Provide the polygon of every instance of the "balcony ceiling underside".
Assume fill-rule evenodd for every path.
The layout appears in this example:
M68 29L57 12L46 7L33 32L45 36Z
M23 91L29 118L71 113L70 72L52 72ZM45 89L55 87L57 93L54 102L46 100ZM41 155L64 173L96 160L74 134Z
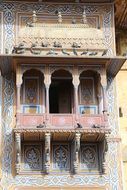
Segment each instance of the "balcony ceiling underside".
M51 133L52 140L55 141L72 141L74 139L76 131L77 133L81 133L81 141L93 142L97 141L96 142L102 141L106 134L109 134L111 132L110 129L106 128L108 129L82 129L76 130L78 129L72 130L68 130L70 129L65 130L65 129L60 130L56 129L51 130L45 129L34 129L30 128L32 129L14 129L14 133L21 133L22 140L25 141L37 141L44 140L45 136L45 133Z
M0 58L0 68L3 75L4 75L10 72L10 71L14 71L15 73L16 64L54 64L69 64L69 65L73 64L91 66L106 65L107 72L110 76L115 77L126 60L126 58L122 57L96 57L96 58L92 56L86 57L75 56L69 57L63 56L32 56L6 55L1 55Z

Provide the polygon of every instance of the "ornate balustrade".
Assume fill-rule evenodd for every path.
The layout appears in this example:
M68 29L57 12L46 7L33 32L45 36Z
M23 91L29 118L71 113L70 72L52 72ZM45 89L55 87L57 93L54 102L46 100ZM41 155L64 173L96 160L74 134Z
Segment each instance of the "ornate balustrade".
M26 114L20 113L18 114L17 115L17 128L38 128L59 129L67 129L84 128L82 129L89 128L105 128L107 124L107 122L105 119L105 115L97 114L93 115L83 114L48 114L48 123L47 120L47 115L45 114Z

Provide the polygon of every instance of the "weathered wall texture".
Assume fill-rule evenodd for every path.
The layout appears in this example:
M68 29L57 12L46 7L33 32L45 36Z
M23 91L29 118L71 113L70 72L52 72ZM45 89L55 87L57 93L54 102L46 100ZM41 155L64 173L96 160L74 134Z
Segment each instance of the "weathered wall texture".
M127 98L126 100L127 94L127 66L127 62L126 62L118 74L117 79L117 89L118 97L119 113L119 120L120 132L122 143L122 152L123 168L123 177L124 187L126 190L127 186Z
M107 170L107 174L102 176L98 175L76 175L72 176L68 175L62 175L30 176L15 176L14 173L15 169L14 164L14 141L13 132L15 116L15 86L14 73L7 76L3 76L3 80L2 87L2 97L0 97L0 100L2 100L2 113L1 126L0 126L2 130L1 134L2 140L2 150L1 155L2 165L2 169L0 185L3 190L14 189L19 189L15 186L36 186L40 187L44 186L47 187L51 187L55 186L60 187L66 186L67 187L75 186L90 187L95 186L98 190L100 186L112 190L122 190L121 182L120 161L119 150L120 146L117 137L118 133L118 129L116 99L115 81L113 81L110 77L108 83L107 95L108 101L109 123L112 130L108 144L108 150L106 156ZM3 26L3 31L4 35L3 40L4 44L0 39L1 45L0 43L1 50L11 49L15 42L15 27L16 23L15 16L15 10L22 12L27 12L31 13L33 9L39 12L46 10L50 13L56 11L56 6L47 6L43 4L39 5L38 4L18 3L0 3L0 10L1 12L3 25L1 25L1 30ZM104 23L103 23L106 42L109 50L113 55L112 43L114 43L112 39L113 35L113 31L110 30L111 22L113 18L113 14L112 13L113 9L112 4L108 6L103 6L104 13ZM93 6L91 5L87 7L88 9L88 13L91 14L96 13L101 10L101 6ZM72 11L72 5L65 5L67 6L60 5L62 11L67 13ZM79 5L75 12L77 13L81 11L83 5Z
M123 177L124 189L127 189L127 98L126 100L127 94L127 60L119 72L116 79L117 93L118 100L119 112L119 120L120 132L122 143L122 152L123 170ZM127 35L126 31L123 30L118 32L118 54L120 54L122 55L127 52Z

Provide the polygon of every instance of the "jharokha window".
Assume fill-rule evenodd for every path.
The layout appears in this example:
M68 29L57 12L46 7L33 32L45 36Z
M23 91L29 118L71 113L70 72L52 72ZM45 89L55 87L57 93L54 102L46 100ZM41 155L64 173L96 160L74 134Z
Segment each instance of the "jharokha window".
M44 91L43 76L41 72L36 70L32 70L32 69L30 70L25 72L23 76L22 94L21 100L22 104L22 109L23 113L30 113L32 114L44 112L44 100L45 102L44 95Z

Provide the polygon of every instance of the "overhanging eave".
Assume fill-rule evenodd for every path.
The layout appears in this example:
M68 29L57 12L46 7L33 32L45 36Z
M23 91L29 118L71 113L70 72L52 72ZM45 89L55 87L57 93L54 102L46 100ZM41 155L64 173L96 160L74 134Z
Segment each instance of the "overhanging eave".
M0 58L0 68L2 72L2 74L6 74L10 72L11 71L15 71L16 65L19 64L70 64L68 65L74 64L81 65L92 66L105 65L106 70L108 75L115 77L119 71L126 60L126 58L124 57L120 57L116 56L112 57L103 56L105 57L91 56L52 56L48 56L22 55L12 54L10 55L1 55Z

